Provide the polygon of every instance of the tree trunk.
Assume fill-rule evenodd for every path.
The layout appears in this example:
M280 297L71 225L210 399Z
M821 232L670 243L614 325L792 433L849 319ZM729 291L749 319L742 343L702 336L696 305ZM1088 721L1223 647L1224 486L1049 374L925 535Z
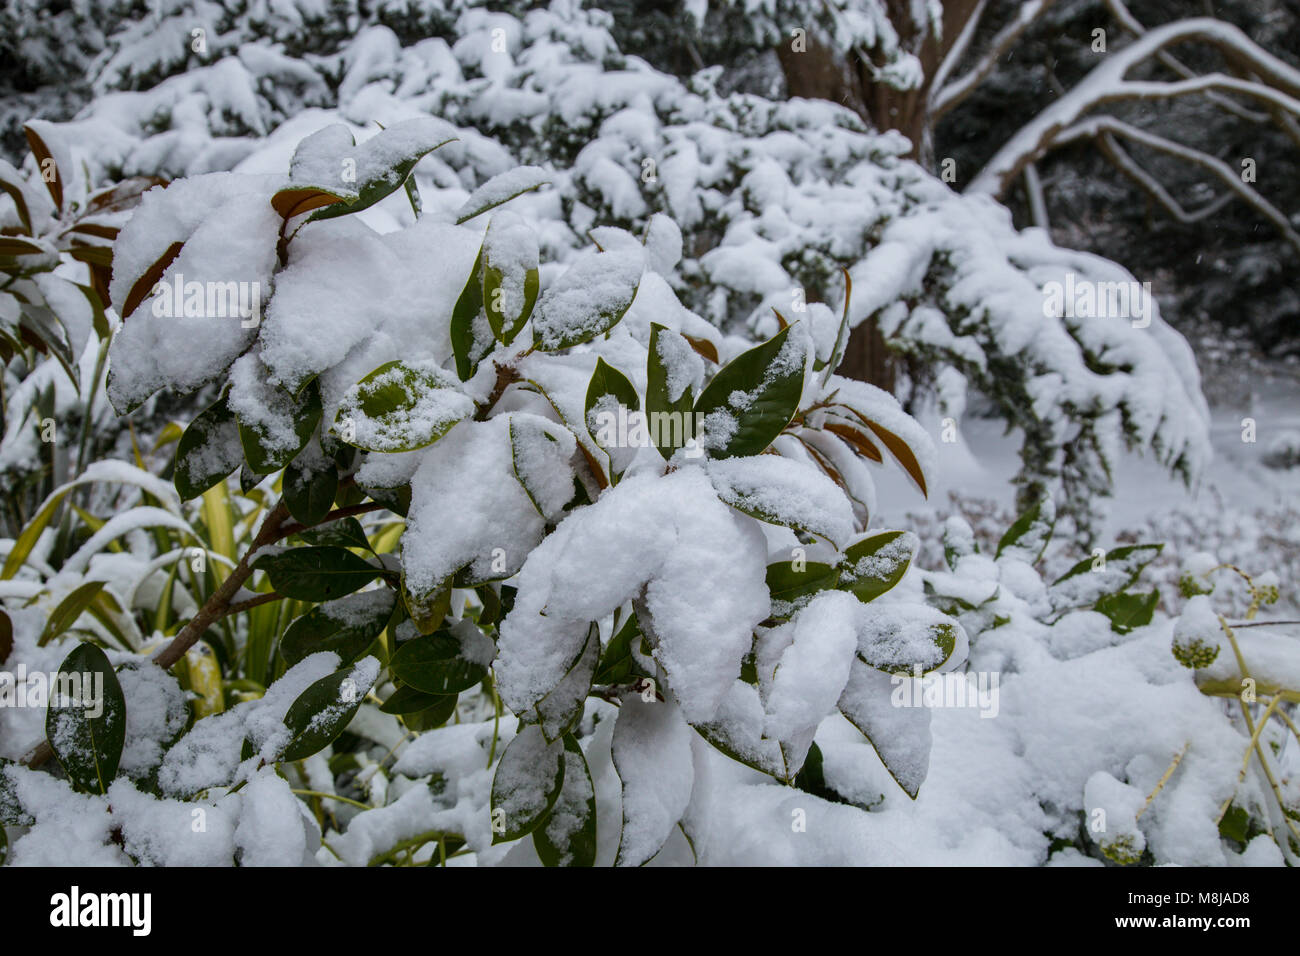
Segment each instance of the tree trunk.
M930 93L930 81L949 48L978 6L978 0L957 0L943 3L942 35L938 38L928 22L914 22L912 12L925 9L906 0L887 0L888 14L899 36L900 46L918 58L926 78L918 89L900 90L874 80L871 69L854 51L836 51L810 34L806 39L806 51L796 53L788 39L776 49L790 96L831 100L852 109L878 130L897 130L906 135L912 144L911 157L933 169L932 136L927 106ZM868 382L891 392L895 383L896 365L874 320L868 319L853 330L839 373Z

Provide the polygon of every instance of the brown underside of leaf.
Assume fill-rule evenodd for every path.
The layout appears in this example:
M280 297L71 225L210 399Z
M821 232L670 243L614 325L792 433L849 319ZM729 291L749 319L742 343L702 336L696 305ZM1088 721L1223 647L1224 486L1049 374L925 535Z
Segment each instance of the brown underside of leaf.
M42 179L45 183L54 201L57 210L61 212L63 207L63 187L57 162L53 163L54 175L52 180L46 180L43 171L45 161L52 158L52 154L42 139L28 125L22 128L30 148L37 160L37 165L42 171Z
M879 449L860 431L848 425L836 422L828 422L823 425L823 429L836 435L843 439L862 455L877 463L883 462L883 456Z
M271 199L272 208L286 220L324 206L330 205L343 201L341 197L317 188L292 188L279 191Z
M719 364L719 356L716 348L713 343L706 339L691 336L683 334L683 338L685 338L692 348L696 352L714 364Z
M166 270L179 254L183 247L183 241L178 241L171 244L165 253L132 286L121 309L122 319L128 318L150 293Z

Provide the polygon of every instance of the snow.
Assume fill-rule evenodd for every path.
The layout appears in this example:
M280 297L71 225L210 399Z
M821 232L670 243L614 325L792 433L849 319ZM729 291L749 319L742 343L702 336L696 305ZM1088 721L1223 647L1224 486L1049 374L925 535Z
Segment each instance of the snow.
M411 591L425 596L457 573L518 588L495 647L467 618L467 589L457 589L448 620L468 659L492 668L505 713L485 693L465 692L447 726L418 735L368 704L353 718L355 789L372 809L331 802L328 841L298 789L335 790L327 756L276 771L289 705L340 663L333 653L308 656L259 697L200 720L164 754L187 718L178 682L146 661L163 637L136 633L180 551L156 555L148 530L195 534L171 484L120 461L95 462L46 501L94 483L87 507L108 522L64 558L49 526L16 577L0 584L16 634L6 667L58 668L67 642L37 646L50 610L83 580L99 580L131 610L131 652L111 651L129 702L122 776L104 798L78 795L56 777L11 766L2 772L34 826L9 831L15 865L381 863L397 844L438 833L463 836L468 852L451 863L538 863L530 842L493 846L493 780L512 815L535 810L561 766L564 782L546 831L563 838L595 799L599 864L816 864L1090 865L1147 852L1160 865L1278 865L1295 860L1264 835L1239 853L1217 831L1225 800L1259 814L1272 797L1257 770L1236 784L1249 734L1207 686L1238 687L1244 676L1217 617L1244 614L1243 589L1219 563L1259 561L1248 569L1294 605L1294 474L1265 468L1295 442L1294 390L1261 394L1252 409L1208 409L1192 349L1155 311L1144 328L1123 317L1044 314L1052 283L1134 281L1120 266L1054 246L1041 230L1015 231L1008 212L982 195L957 196L908 160L898 134L875 135L838 105L719 95L717 70L683 83L615 50L604 13L560 4L515 16L449 3L446 31L408 46L389 27L360 23L333 53L292 59L282 47L316 22L305 7L273 6L268 32L247 43L247 13L214 41L213 61L167 78L189 26L173 16L130 26L97 68L98 96L74 124L39 126L76 176L191 175L148 194L116 243L115 302L176 242L184 245L162 282L261 282L268 311L252 328L229 317L159 314L150 297L120 323L110 354L110 399L122 410L156 393L230 382L230 407L275 450L297 449L289 395L317 380L328 426L340 412L358 426L360 486L412 489L399 566ZM830 356L840 332L839 277L812 289L810 262L850 265L850 326L870 318L937 372L934 392L910 394L912 418L892 395L830 373L805 375L804 404L829 403L757 457L665 463L654 449L619 450L621 481L600 489L578 448L605 462L583 424L583 399L598 357L623 371L642 393L652 322L674 401L715 372L684 336L710 343L724 362L777 331L773 306L795 320L776 370L796 372ZM480 410L497 376L491 360L467 383L452 381L448 316L481 248L504 276L506 318L522 309L522 276L544 262L532 354L495 354L521 374L496 408ZM1048 438L1041 480L1062 511L1056 539L1040 560L1055 510L999 556L988 539L1015 491L1018 434L967 410L966 389L990 391L992 369L1029 402L1013 417ZM288 267L275 272L281 224L269 198L287 183L353 190L449 134L460 138L422 161L413 179L425 205L418 220L401 191L357 215L308 224L287 243ZM915 528L844 573L841 586L912 563L892 592L866 605L840 587L776 609L765 586L766 563L794 555L831 562L867 528ZM1159 592L1151 624L1121 635L1090 605L1130 576L1122 562L1050 584L1089 552L1063 535L1070 518L1091 520L1101 542L1175 539L1134 588ZM588 684L604 639L634 610L644 634L631 653L654 683L606 688L572 730L592 772L523 717L555 731ZM837 39L877 48L885 80L910 89L920 76L879 5L835 2ZM357 382L398 359L443 384L382 425L358 415ZM1235 638L1260 689L1300 686L1294 629L1240 628ZM887 451L883 430L915 453L929 504L902 469L871 466L820 425L849 422ZM17 758L44 734L40 709L0 707L0 754ZM786 785L816 742L837 804ZM70 337L93 353L86 313L62 282L40 281L47 299L70 311ZM28 408L53 383L61 414L73 406L45 365L8 393ZM344 624L394 600L385 588L324 605ZM35 459L29 421L13 415L0 462ZM1294 800L1297 757L1270 728L1262 737ZM711 424L716 446L760 390L736 391ZM1019 138L977 180L1008 171L1035 144ZM1092 511L1103 472L1117 488L1110 518ZM784 37L768 2L735 10ZM986 689L964 705L928 693L957 685ZM383 675L369 657L348 673L367 688ZM1239 440L1245 412L1261 421L1259 449ZM464 418L427 448L387 453ZM844 477L846 492L814 464L814 449ZM199 470L234 449L232 429ZM1200 489L1171 485L1167 471L1203 480ZM936 438L947 417L959 425L957 442ZM1165 27L1126 49L1182 35ZM193 614L194 597L176 586L176 607ZM571 508L577 479L595 504ZM1078 96L1043 115L1071 117ZM1207 593L1178 591L1184 571ZM169 452L140 444L151 467ZM158 795L137 784L157 771Z
M693 784L693 763L690 730L677 707L670 703L647 701L633 694L624 697L614 730L612 749L613 761L622 782L622 824L617 863L628 866L644 865L658 852L687 808Z
M769 605L757 529L751 519L734 514L718 501L708 480L697 468L658 478L648 474L627 477L592 506L570 514L528 557L519 576L514 608L503 624L496 667L502 697L516 712L531 706L559 682L581 649L588 622L601 619L645 589L646 625L655 637L655 658L661 665L688 721L709 719L737 676L754 627L768 615Z
M840 488L822 471L811 465L771 454L711 461L707 465L708 474L722 500L745 512L797 529L813 532L835 543L846 543L855 527L851 504Z
M582 341L606 329L615 315L621 317L633 300L644 266L643 257L639 252L588 253L581 257L555 282L546 288L539 300L533 322L536 337L543 349L552 350L567 342Z
M177 242L185 243L159 279L165 289L194 282L206 284L254 283L269 292L280 218L270 207L270 197L282 183L282 177L254 177L215 173L173 183L164 189L149 190L114 244L114 267L110 293L115 303L123 303L135 283ZM166 292L160 298L147 298L124 322L110 349L110 398L119 409L135 405L165 385L189 391L221 373L246 349L257 333L240 317L156 315L155 304L168 298Z
M514 468L510 435L511 416L501 415L484 422L466 421L459 424L426 451L411 480L412 502L402 542L402 554L409 587L417 593L428 593L449 576L467 565L475 579L510 577L522 566L529 552L542 540L544 522L521 483L509 481L486 481L483 476L507 474Z

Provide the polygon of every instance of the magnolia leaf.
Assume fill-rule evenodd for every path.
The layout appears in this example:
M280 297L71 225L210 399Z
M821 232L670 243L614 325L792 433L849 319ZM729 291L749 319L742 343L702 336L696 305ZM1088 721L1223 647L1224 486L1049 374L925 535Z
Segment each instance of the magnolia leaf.
M548 742L537 725L528 725L510 742L502 756L493 779L491 799L494 844L515 840L533 831L548 817L561 794L567 767L564 741Z
M802 393L804 369L804 348L795 340L790 340L788 328L782 330L766 342L741 354L723 367L703 389L695 406L696 417L703 416L704 445L715 458L741 457L761 454L792 420Z
M125 740L127 707L118 679L104 652L93 644L81 643L65 658L49 691L46 724L47 741L76 790L105 795L117 772Z
M563 737L563 783L555 802L543 823L533 830L534 846L544 866L551 867L562 866L589 867L594 865L597 852L597 816L594 786L585 757L576 739L571 734Z
M279 759L288 762L302 760L319 752L335 740L347 728L379 674L378 663L374 658L366 658L355 666L344 668L313 683L297 697L285 714L284 723L290 733L290 739Z
M475 413L474 401L456 388L454 380L432 362L408 364L398 360L384 364L370 373L343 395L333 429L348 443L369 451L388 453L411 451L432 444L459 422Z

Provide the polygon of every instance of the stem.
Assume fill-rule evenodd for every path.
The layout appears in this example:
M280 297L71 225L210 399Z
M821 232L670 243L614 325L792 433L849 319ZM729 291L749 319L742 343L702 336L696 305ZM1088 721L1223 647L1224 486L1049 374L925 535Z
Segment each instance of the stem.
M1166 784L1180 764L1190 745L1189 740L1178 753L1142 806L1135 815L1135 819L1140 819L1143 814Z
M269 592L245 601L229 605L222 614L223 617L238 614L264 604L284 599L284 596L274 592Z
M338 795L320 791L301 789L291 789L291 792L297 795L336 800L359 808L363 810L375 809L368 805L352 799Z
M501 701L497 691L494 670L491 674L491 685L495 712L493 728L493 735L486 769L490 769L494 760L498 741L500 720L502 713Z
M384 510L386 506L378 502L372 501L331 511L319 521L309 525L304 525L294 522L288 526L280 528L273 540L266 543L275 543L294 534L344 518Z
M180 660L210 626L229 612L231 600L253 572L250 559L256 552L274 541L288 515L287 507L282 500L266 517L253 543L227 578L213 593L198 613L154 659L154 663L166 670ZM22 762L32 768L40 767L53 756L53 751L47 740L42 742L27 755Z

